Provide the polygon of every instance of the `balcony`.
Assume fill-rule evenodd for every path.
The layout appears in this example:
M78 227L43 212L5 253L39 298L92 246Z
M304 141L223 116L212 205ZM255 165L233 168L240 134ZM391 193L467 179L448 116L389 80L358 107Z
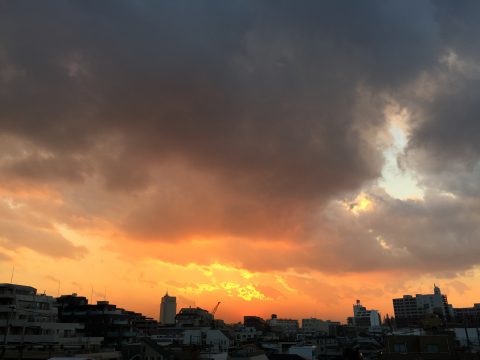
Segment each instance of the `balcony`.
M8 335L6 340L7 344L18 343L58 343L59 339L59 337L55 334L49 334L47 335Z

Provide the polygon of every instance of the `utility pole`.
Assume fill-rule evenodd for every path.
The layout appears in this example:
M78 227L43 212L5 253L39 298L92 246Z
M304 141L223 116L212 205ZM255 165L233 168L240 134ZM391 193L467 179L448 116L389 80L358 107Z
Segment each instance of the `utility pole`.
M27 325L28 317L27 315L24 320L21 337L21 341L19 347L19 349L18 360L22 360L23 359L23 355L25 344L25 333Z
M466 336L467 344L467 348L470 353L471 351L471 345L469 336L468 331L468 321L469 320L465 319L464 327Z

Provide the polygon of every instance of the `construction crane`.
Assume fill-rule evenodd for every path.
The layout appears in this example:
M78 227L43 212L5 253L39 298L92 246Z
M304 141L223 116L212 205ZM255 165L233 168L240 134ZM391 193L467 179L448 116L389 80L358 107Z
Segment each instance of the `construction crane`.
M218 309L218 308L221 303L220 301L219 301L211 312L212 315L216 315L215 314Z

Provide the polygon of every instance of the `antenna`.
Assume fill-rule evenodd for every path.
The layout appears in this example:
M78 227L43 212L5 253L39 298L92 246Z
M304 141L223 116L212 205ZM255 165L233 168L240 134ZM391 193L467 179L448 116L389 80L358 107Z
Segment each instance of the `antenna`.
M58 281L57 296L58 298L60 295L60 287L61 283L59 279Z
M13 279L14 275L15 265L13 265L12 268L10 283L12 284L13 283Z
M90 301L93 305L93 285L91 284L90 283L91 287Z

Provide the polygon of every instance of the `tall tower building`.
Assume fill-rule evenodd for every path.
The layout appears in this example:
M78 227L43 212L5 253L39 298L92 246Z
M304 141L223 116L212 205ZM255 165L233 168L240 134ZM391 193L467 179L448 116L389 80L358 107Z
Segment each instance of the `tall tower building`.
M164 297L163 296L161 301L160 308L160 323L164 325L173 325L175 324L176 308L176 297L169 296L167 291Z

